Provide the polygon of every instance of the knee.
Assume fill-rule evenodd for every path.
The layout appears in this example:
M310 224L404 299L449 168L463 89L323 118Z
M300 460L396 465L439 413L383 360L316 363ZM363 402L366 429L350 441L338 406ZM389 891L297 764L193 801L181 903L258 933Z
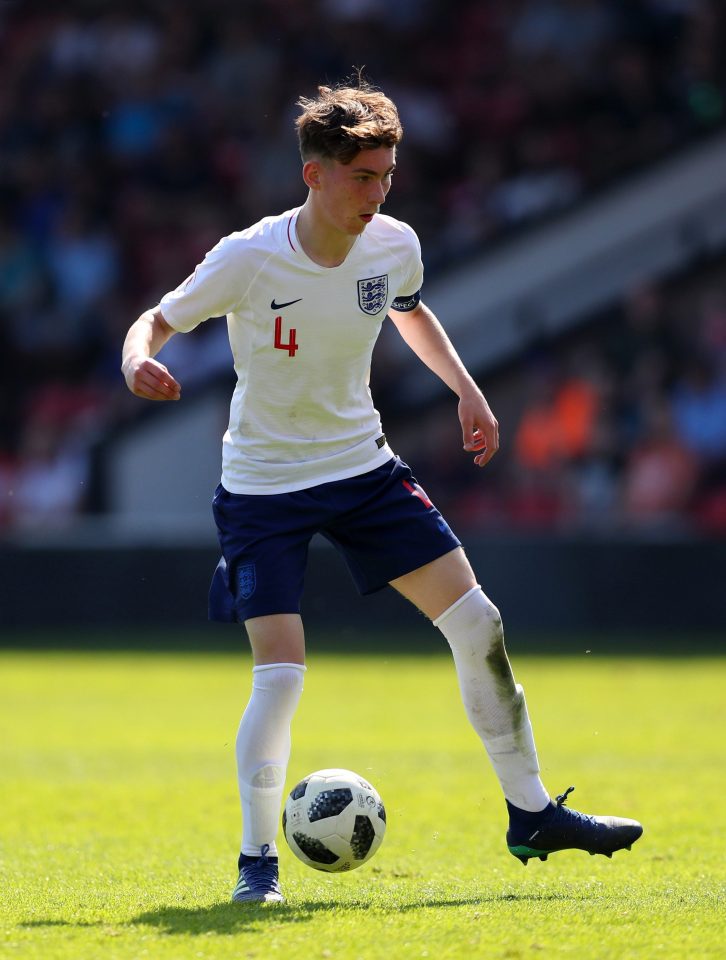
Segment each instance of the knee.
M501 614L497 606L480 590L479 595L478 608L480 612L480 622L483 628L482 632L486 639L487 644L491 652L504 651L504 634Z
M482 592L482 596L485 602L484 606L485 614L488 620L493 638L502 643L503 643L503 625L500 611L496 605Z
M503 626L500 611L478 586L465 594L438 618L434 622L449 641L461 637L467 637L471 643L476 641L491 650L504 648Z

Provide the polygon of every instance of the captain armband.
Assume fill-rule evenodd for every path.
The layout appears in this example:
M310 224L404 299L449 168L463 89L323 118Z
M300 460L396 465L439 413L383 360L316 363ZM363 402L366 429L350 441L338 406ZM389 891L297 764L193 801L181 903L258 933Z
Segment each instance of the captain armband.
M394 299L390 308L400 312L407 312L412 310L419 304L421 297L421 293L419 289L416 293L409 296L398 297Z

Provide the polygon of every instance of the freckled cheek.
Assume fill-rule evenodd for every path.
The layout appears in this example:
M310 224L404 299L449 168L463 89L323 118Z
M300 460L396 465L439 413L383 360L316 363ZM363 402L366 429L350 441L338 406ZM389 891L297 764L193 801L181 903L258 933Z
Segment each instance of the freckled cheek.
M347 190L343 190L339 195L336 202L337 206L342 209L351 209L356 207L357 203L357 198L354 192Z

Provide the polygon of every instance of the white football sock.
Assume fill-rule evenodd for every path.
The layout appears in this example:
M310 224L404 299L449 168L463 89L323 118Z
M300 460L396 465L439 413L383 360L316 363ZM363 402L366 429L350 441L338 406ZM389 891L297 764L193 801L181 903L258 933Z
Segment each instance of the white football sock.
M471 589L433 621L446 638L452 650L462 697L469 720L484 744L507 800L519 808L532 812L544 809L550 798L539 776L539 766L532 730L522 687L515 683L504 645L501 617L498 610L478 586Z
M262 845L269 844L269 855L277 855L276 841L286 770L291 748L290 725L302 692L305 666L297 663L277 663L253 667L252 694L241 720L236 741L236 751L239 790L242 809L242 854L258 856Z

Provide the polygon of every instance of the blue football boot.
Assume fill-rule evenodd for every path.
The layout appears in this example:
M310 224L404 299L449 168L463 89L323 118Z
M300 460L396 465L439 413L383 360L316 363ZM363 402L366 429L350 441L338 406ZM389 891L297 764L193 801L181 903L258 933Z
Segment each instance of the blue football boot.
M278 858L268 856L269 845L265 844L261 849L259 857L248 856L241 854L238 861L239 875L238 881L232 895L232 901L237 902L283 903L284 899L279 885Z
M523 811L507 802L510 818L510 823L506 838L509 851L526 866L529 859L537 857L544 862L551 853L569 849L580 849L593 855L601 854L610 858L616 850L627 849L642 835L643 827L635 820L607 816L599 817L584 814L565 806L567 796L575 789L571 786L539 813Z

